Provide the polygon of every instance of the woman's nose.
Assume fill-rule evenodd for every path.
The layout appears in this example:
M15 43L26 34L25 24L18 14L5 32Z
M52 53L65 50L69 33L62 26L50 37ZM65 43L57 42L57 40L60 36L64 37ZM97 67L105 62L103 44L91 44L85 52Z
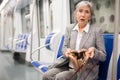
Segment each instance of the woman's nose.
M85 12L82 12L81 15L84 16L85 16Z

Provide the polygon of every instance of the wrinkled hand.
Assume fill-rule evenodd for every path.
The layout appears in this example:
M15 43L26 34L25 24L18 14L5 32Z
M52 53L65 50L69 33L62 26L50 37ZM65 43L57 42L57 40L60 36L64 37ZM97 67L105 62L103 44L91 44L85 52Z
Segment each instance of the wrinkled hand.
M75 61L73 60L77 60L77 56L72 56L74 55L70 54L68 56L70 60Z
M71 50L71 52L75 53L79 53L78 52L77 50Z
M77 50L72 50L69 48L68 48L65 53L64 55L68 58L73 59L73 60L77 58L78 57L73 56L71 53L71 52L76 53L77 53Z
M81 49L80 52L88 51L87 50L87 49Z
M77 56L73 55L73 53L78 53L78 51L76 50L71 50L70 55L69 53L69 58L75 60L73 59L77 59Z
M69 55L71 51L71 50L69 47L64 54L67 59Z
M86 58L85 56L86 60L85 58L86 61L88 58L93 58L95 49L94 47L90 47L86 52L85 54Z

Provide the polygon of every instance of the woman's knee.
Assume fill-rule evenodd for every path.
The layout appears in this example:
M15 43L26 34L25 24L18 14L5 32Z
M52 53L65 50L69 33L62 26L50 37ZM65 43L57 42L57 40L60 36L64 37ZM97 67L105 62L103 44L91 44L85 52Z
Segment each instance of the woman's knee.
M64 72L59 73L56 75L56 79L55 80L68 80L69 79L69 80L71 79L71 80L76 80L77 76L76 75L74 77L73 74L74 74L74 71L64 71ZM72 76L73 76L73 77ZM72 78L71 78L72 77Z
M50 78L53 78L53 74L52 73L48 71L49 72L45 72L43 75L43 80L53 80Z
M49 75L45 73L44 73L42 77L43 80L48 80L49 79Z
M43 80L53 80L53 79L56 74L55 75L56 71L54 69L50 69L52 70L49 70L43 74Z
M55 80L66 80L67 78L67 76L66 75L62 73L58 73L55 78Z

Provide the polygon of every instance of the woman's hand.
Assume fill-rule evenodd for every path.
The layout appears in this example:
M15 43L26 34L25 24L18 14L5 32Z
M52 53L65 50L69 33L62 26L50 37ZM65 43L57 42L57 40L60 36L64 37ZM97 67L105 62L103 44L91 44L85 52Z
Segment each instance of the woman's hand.
M95 47L94 49L94 47L90 47L86 52L85 54L86 58L86 59L91 58L95 57L94 56Z
M86 63L89 58L93 58L95 49L94 47L91 47L86 50L87 49L81 49L81 52L84 52L83 56L84 58L83 59L84 63L85 61Z
M68 54L68 57L70 61L71 61L73 65L75 70L77 70L79 67L77 59L77 56L76 56L71 53L78 53L77 50L71 50L70 54Z
M69 47L64 54L66 58L68 58L71 51L71 49Z

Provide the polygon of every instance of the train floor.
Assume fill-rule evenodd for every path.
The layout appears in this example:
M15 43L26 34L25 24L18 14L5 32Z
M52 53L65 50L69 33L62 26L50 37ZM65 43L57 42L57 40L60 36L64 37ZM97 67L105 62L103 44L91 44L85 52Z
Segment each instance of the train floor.
M17 62L13 59L13 53L7 52L0 52L0 80L42 80L41 75L38 71L37 71L31 66L25 64L21 64Z

